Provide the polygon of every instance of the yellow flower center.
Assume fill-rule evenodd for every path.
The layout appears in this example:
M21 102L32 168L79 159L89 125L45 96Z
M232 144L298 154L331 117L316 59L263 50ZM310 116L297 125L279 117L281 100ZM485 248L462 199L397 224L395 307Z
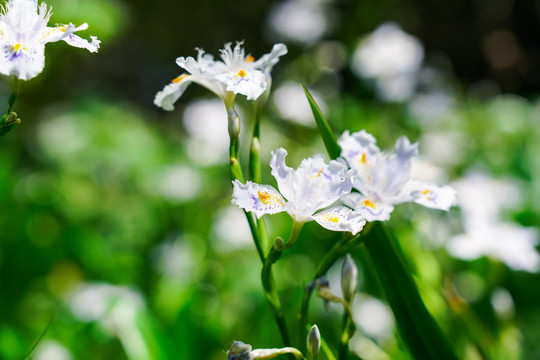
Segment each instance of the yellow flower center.
M249 55L250 56L247 56L245 61L246 63L250 63L255 61L255 58L253 56Z
M375 207L375 205L368 199L367 199L363 201L363 205L369 207L371 207L373 210Z
M244 77L248 74L242 69L237 73L237 76Z
M421 194L426 195L430 193L430 190L425 190L421 192L423 193Z

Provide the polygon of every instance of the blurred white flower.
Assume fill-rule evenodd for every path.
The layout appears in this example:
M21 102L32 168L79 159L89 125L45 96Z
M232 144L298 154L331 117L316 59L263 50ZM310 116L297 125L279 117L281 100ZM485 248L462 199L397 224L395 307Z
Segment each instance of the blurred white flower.
M476 172L468 174L451 185L458 191L458 202L462 212L466 228L476 228L481 224L490 225L497 222L501 219L503 210L511 209L519 207L523 200L520 190L517 184L509 180L494 179L483 173Z
M295 122L302 125L314 127L315 123L310 105L302 88L299 84L291 81L287 81L274 90L272 99L277 112L285 119ZM310 90L310 92L321 109L324 114L327 106L324 101L315 90Z
M352 311L355 323L366 335L378 338L386 338L391 337L394 325L392 313L388 306L379 300L364 294L361 294L354 302Z
M32 358L35 360L72 360L72 356L69 350L64 346L58 342L51 340L44 340L37 348L35 354Z
M412 163L411 178L421 181L439 183L448 181L448 176L446 172L441 168L437 166L432 162L422 157L412 158Z
M416 73L421 67L424 55L424 51L422 45L418 39L404 32L396 23L384 23L368 35L361 39L351 59L351 69L359 77L375 80L378 94L384 99L390 101L402 101L407 99L413 94L416 83Z
M154 266L157 271L164 276L175 278L175 282L191 281L194 275L194 271L196 263L196 255L189 241L184 238L179 238L172 241L167 241L160 244L154 249Z
M189 157L202 166L210 166L224 162L228 159L228 154L229 138L227 130L227 113L222 101L215 99L205 99L201 100L197 100L188 104L183 113L183 121L186 131L189 136L186 140L186 149Z
M0 16L0 73L7 75L14 75L22 80L29 80L38 75L43 70L45 62L45 44L62 40L74 47L85 48L91 52L98 52L100 42L95 36L91 36L91 42L74 35L74 32L87 29L89 25L85 23L78 27L71 24L52 27L46 26L53 10L43 3L38 6L37 0L9 0L2 9Z
M455 100L451 93L439 90L438 91L434 91L423 94L417 94L412 100L409 105L409 109L414 117L427 124L434 121L450 112L454 106Z
M228 206L220 211L213 226L213 233L216 240L216 249L225 251L230 250L235 250L246 247L250 247L253 243L250 229L246 221L244 213L236 207Z
M468 260L476 259L483 256L488 256L500 260L513 269L534 272L540 271L540 256L535 248L538 242L538 235L536 229L523 227L512 223L504 223L500 222L485 226L481 225L471 229L466 229L464 234L458 235L450 239L447 245L447 249L452 256L463 259Z
M491 293L490 301L497 315L502 318L509 318L513 316L515 311L515 305L512 296L509 291L503 288L497 288Z
M455 166L461 164L466 154L466 149L467 141L466 135L458 131L446 130L438 130L440 131L424 132L419 142L422 144L422 153L430 160L438 164L449 166Z
M462 211L464 227L464 233L453 237L446 244L447 249L452 256L467 260L475 259L484 256L488 256L500 260L513 269L535 272L540 271L540 256L534 247L538 244L538 233L536 229L524 227L502 220L502 213L503 209L515 206L521 202L521 196L519 190L515 185L507 181L495 180L483 174L472 174L453 184L459 191L458 202Z
M346 165L332 159L329 165L325 164L323 157L319 154L303 160L299 167L295 170L285 165L286 150L279 148L273 155L270 164L272 171L272 175L276 178L280 192L271 186L257 184L249 181L244 185L237 180L233 182L234 187L232 203L254 214L259 218L266 214L273 214L285 211L299 224L309 221L314 220L322 226L332 231L348 231L355 234L361 230L366 221L361 216L342 206L338 206L323 210L333 204L343 195L351 191L352 184L350 179L351 174Z
M308 45L316 42L329 30L330 21L328 14L328 9L325 5L325 1L321 0L288 0L275 4L270 10L268 18L268 25L271 31L279 37L296 43L301 45L304 44Z
M146 311L145 304L143 299L140 293L126 287L112 285L103 283L101 284L86 284L74 290L68 301L70 309L75 316L84 321L95 321L99 323L103 329L118 337L123 346L128 358L139 359L146 359L151 357L149 351L139 327L138 317Z
M139 309L144 306L143 300L139 293L125 287L112 285L104 283L99 283L95 284L89 284L83 285L73 291L70 297L69 304L71 310L75 316L84 321L98 321L102 320L117 306L127 306Z
M202 180L201 175L197 169L191 166L183 165L176 165L178 166L168 167L161 172L159 182L157 189L164 198L179 202L186 201L197 197L202 187Z
M448 186L438 187L433 184L410 179L413 158L417 156L418 150L418 144L411 144L406 137L400 137L396 142L394 149L391 154L382 153L377 146L375 138L363 130L352 134L347 131L339 138L338 142L342 149L341 156L346 159L350 167L356 172L353 185L360 193L352 193L343 196L342 201L359 213L368 221L384 221L389 219L395 204L412 201L424 206L437 209L447 210L455 204L455 191Z

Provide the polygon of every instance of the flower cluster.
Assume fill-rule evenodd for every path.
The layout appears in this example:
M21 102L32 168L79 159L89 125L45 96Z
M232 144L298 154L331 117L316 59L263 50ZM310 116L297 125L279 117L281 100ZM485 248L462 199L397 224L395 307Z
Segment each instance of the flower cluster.
M224 100L229 108L234 100L234 94L244 94L248 100L255 100L266 91L270 78L270 72L274 65L279 61L279 57L287 53L287 47L283 44L275 44L270 53L266 54L257 60L250 55L246 55L241 42L237 42L233 49L231 42L226 44L220 51L221 60L214 60L213 56L201 49L197 49L198 53L197 58L189 57L180 57L176 59L176 63L187 72L175 78L159 92L155 96L154 103L165 110L172 111L175 103L181 96L187 87L193 82L205 87Z
M13 75L22 80L29 80L40 74L44 67L45 59L44 51L46 43L62 40L73 46L86 49L93 53L98 51L100 42L95 36L91 36L91 42L73 34L78 31L87 29L89 25L85 23L78 27L72 24L50 27L46 26L52 13L45 3L38 5L36 0L9 0L2 9L0 16L0 73L7 75Z
M327 229L338 231L347 231L355 234L359 232L367 221L381 221L388 220L395 204L412 201L430 208L448 210L456 201L455 191L448 186L439 187L433 184L411 180L411 161L418 153L417 144L411 144L406 137L399 138L391 155L380 151L373 136L363 130L352 134L345 132L338 141L342 149L340 160L333 160L327 165L320 154L304 160L295 171L285 165L286 151L281 148L274 152L270 164L280 192L270 186L257 184L249 181L244 184L235 179L232 203L260 217L265 214L273 214L285 211L298 223L314 220ZM340 200L349 207L340 205L327 208Z

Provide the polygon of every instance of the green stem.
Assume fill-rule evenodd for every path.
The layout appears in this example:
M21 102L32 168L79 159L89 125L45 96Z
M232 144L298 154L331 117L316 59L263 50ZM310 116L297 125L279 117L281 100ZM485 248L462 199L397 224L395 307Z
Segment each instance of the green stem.
M347 358L348 348L348 344L350 339L349 328L350 322L350 318L347 313L346 311L343 316L342 334L340 340L338 351L338 359L341 360L346 360Z
M261 241L262 236L266 236L266 227L257 226L251 214L245 212L256 248L259 256L263 264L263 268L261 276L266 297L283 340L285 346L289 346L290 342L281 304L275 285L275 281L271 269L271 264L265 256ZM239 143L240 121L232 103L226 103L229 125L230 146L229 148L230 162L229 167L231 180L238 180L244 183L244 178L239 158Z
M272 308L283 340L286 346L290 346L290 339L287 327L284 319L278 292L277 292L273 276L272 267L274 263L278 261L281 256L283 251L293 246L297 239L304 224L293 221L291 232L288 242L284 244L282 240L278 241L276 240L265 259L261 274L261 278L267 299L272 304Z
M410 271L407 267L400 250L381 223L377 222L374 226L374 235L364 242L368 257L384 293L393 312L401 335L413 356L418 359L449 359L454 360L458 359L448 340L427 309L422 300Z
M265 261L265 257L263 248L261 244L260 231L259 233L260 228L256 225L252 215L246 211L244 209L244 213L247 219L250 229L253 240L256 247L257 252L262 263L266 262Z
M347 304L349 310L345 309L343 316L342 327L342 334L340 340L338 352L338 360L346 360L349 349L349 340L353 337L356 330L355 324L352 315L349 304Z
M284 245L284 249L290 249L295 243L300 233L304 223L298 222L297 222L293 220L291 231L288 242Z
M8 133L15 125L20 123L21 121L13 111L14 104L19 94L22 81L15 77L14 80L12 93L8 100L8 107L6 113L0 119L0 137Z
M28 355L25 358L25 360L29 360L32 358L35 351L51 327L55 319L56 314L56 310L54 310L44 329L34 344Z
M8 114L13 111L14 104L20 92L20 89L22 81L15 77L13 87L12 93L10 96L8 100L8 107L7 112Z
M279 260L283 251L283 241L276 240L274 244L271 248L268 255L265 259L261 274L261 279L267 300L270 304L283 341L286 346L290 346L290 339L278 293L276 287L272 269L272 265Z
M249 166L249 175L251 180L256 183L261 183L261 171L260 148L260 122L262 115L262 110L255 104L255 115L253 131L251 143L250 147Z

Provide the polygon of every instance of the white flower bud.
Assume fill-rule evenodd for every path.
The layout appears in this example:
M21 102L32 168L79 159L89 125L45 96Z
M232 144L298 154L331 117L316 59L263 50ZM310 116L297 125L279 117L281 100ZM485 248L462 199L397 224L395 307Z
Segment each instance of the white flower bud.
M318 359L319 352L321 344L321 339L319 330L317 326L318 325L313 325L310 330L307 337L307 348L313 359L316 360Z
M237 112L236 111L233 106L227 109L228 123L228 129L229 135L231 139L234 139L238 138L240 131L240 119Z
M358 269L353 260L350 254L347 254L344 262L343 262L341 278L341 286L344 299L350 304L352 303L357 287Z

